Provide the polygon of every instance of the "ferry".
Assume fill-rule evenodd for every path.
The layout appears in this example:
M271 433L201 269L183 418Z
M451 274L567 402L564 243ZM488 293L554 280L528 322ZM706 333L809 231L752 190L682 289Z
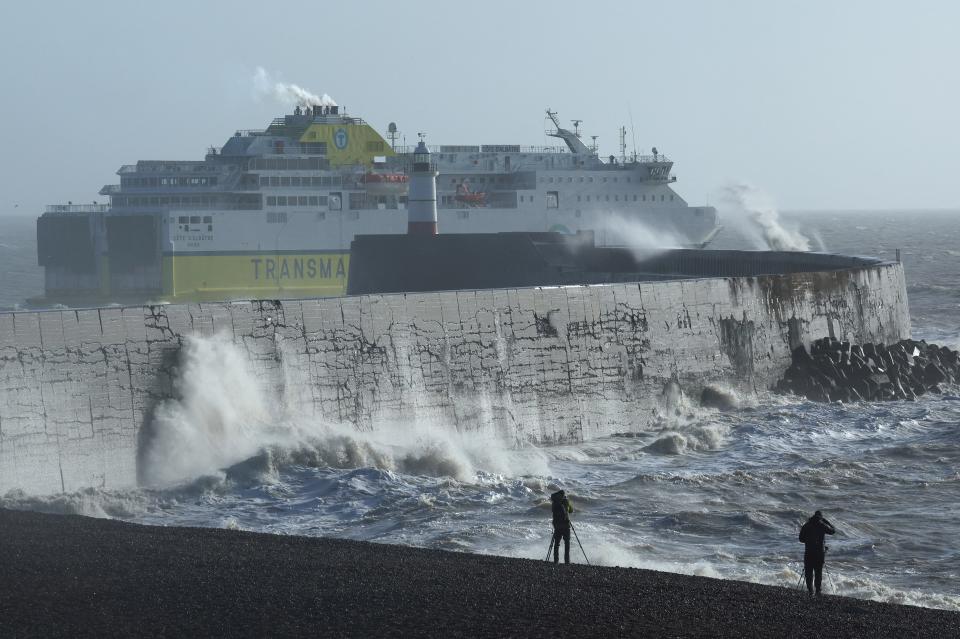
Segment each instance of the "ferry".
M391 122L385 136L362 119L332 105L300 105L262 130L237 130L221 148L209 148L204 159L183 161L142 160L118 169L119 182L100 189L108 204L48 206L37 222L38 261L45 271L45 294L33 304L78 306L111 303L150 303L244 299L285 299L345 295L347 288L351 242L357 235L406 233L406 207L413 148L397 145L397 126ZM673 162L655 148L647 155L626 152L625 129L621 129L621 155L600 157L596 144L586 145L575 120L573 130L562 127L556 112L547 109L548 135L562 141L562 146L533 147L509 144L443 145L429 147L436 168L439 233L560 232L592 231L598 246L624 246L635 233L674 238L674 246L704 247L720 229L715 208L689 205L674 189Z

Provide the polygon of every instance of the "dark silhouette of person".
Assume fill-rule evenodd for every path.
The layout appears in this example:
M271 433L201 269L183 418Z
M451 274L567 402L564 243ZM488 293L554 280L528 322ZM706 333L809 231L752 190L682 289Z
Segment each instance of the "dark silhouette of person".
M565 544L564 557L566 565L570 563L570 544L571 526L569 515L573 510L569 500L562 489L551 495L552 511L552 522L554 530L553 535L553 549L554 563L559 563L559 544L562 538Z
M823 517L822 513L818 510L801 528L799 535L799 541L805 544L804 563L804 571L807 588L810 595L814 595L814 585L817 596L821 594L822 573L825 560L826 548L824 543L825 535L833 535L836 531L833 525Z

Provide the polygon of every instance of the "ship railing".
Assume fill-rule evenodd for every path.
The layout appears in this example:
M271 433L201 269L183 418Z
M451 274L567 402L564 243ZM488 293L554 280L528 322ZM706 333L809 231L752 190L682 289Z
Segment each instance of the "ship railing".
M59 204L55 205L47 205L44 212L51 213L100 213L107 212L111 207L107 204Z
M312 123L365 125L365 121L359 117L348 116L342 113L332 114L314 116L310 115L292 116L298 120L291 120L291 123L307 122ZM288 123L286 116L272 119L271 126L286 126Z
M639 163L643 164L652 163L671 163L672 161L668 156L661 154L655 155L628 156L627 163Z
M479 150L462 151L451 151L441 146L435 145L427 145L428 151L433 154L441 154L456 153L460 155L471 155L494 154L502 155L517 154L568 154L569 150L565 147L553 146L528 146L510 145L510 151L502 150L503 145L471 145L475 148L479 148ZM394 151L399 154L412 154L416 147L408 145L406 146L397 146ZM495 150L494 147L501 147Z
M131 165L127 164L120 167L120 168L117 172L117 174L137 173L137 165Z

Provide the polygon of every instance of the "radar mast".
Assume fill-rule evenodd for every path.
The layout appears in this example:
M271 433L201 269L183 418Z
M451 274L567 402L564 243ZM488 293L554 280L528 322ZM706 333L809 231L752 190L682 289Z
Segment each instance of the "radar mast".
M546 113L556 128L556 131L546 131L547 136L560 138L565 142L571 153L578 154L590 154L590 150L581 140L579 136L579 132L575 133L561 127L557 117L557 113L547 108ZM581 121L577 121L576 129Z

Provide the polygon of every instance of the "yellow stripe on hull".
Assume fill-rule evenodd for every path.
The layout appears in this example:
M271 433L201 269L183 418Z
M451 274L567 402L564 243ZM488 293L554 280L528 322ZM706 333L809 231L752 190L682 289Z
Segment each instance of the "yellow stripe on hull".
M206 254L200 255L180 254L163 257L163 296L170 301L211 301L235 299L264 299L341 296L346 294L349 252L326 252L295 254Z

